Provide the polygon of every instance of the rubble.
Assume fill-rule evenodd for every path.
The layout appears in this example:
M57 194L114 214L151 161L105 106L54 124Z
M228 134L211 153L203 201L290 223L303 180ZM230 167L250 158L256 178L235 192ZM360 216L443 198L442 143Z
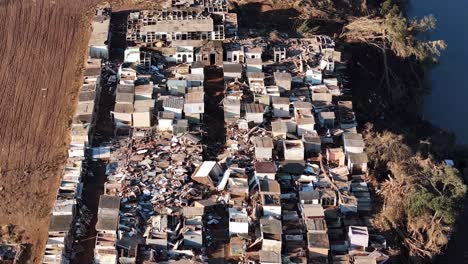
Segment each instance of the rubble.
M44 263L72 257L73 240L78 239L89 230L92 216L87 208L81 204L82 175L93 176L86 163L98 162L106 166L106 181L98 205L94 257L95 263L175 263L179 262L206 263L215 258L243 263L319 263L327 262L382 263L386 260L385 243L375 232L369 221L372 202L371 187L366 183L367 159L364 140L356 130L357 123L352 103L344 94L347 89L341 81L343 77L341 55L330 37L318 35L308 39L280 39L273 43L265 39L238 39L236 16L227 11L227 1L172 1L164 9L134 11L129 14L126 39L129 47L124 52L125 62L113 71L96 59L89 59L76 115L73 124L69 158L53 212ZM94 142L96 117L102 86L104 82L116 101L111 113L113 136L109 142ZM205 124L215 121L208 107L219 93L225 99L215 105L224 111L225 142L209 142ZM213 73L224 66L224 89L212 91ZM205 160L208 145L216 151ZM223 63L223 48L227 59Z

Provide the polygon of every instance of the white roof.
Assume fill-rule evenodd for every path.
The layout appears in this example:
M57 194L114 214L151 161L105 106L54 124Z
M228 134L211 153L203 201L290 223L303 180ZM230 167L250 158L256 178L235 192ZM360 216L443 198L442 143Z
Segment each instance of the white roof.
M201 177L209 175L210 173L216 165L218 163L215 161L204 161L200 166L197 171L195 175L193 176L197 177Z

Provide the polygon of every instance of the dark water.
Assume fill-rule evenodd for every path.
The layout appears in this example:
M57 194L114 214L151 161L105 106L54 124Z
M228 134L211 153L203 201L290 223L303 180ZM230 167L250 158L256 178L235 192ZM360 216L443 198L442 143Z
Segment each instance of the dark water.
M448 47L443 53L440 59L440 64L433 69L431 78L432 84L432 94L425 99L424 111L425 119L440 127L451 131L455 133L459 143L468 144L468 81L466 78L468 75L468 0L450 0L446 1L438 0L411 0L411 5L409 11L409 15L419 17L430 14L434 15L438 22L437 29L430 34L431 39L442 39L447 43Z

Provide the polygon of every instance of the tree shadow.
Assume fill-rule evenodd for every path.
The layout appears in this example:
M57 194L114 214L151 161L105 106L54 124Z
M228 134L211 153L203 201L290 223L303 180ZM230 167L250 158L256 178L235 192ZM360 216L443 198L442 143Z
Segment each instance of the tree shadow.
M468 165L466 148L457 146L453 134L437 127L422 119L420 113L421 108L417 104L423 100L426 91L419 89L410 90L401 100L395 104L389 103L389 93L385 90L383 80L383 60L381 52L363 44L351 44L346 47L346 54L352 55L348 63L348 74L350 80L353 103L358 122L361 126L371 122L373 131L380 133L386 131L403 136L403 143L409 147L413 155L417 154L424 158L432 157L437 162L441 162L445 159L454 159L458 168L462 168ZM465 209L460 212L448 244L438 256L434 256L432 261L436 263L468 263L468 236L468 228L464 223L468 221L468 193L463 201ZM399 76L403 81L414 77L408 62L391 53L389 53L389 62L395 75ZM391 172L387 169L387 165L383 164L382 168L373 168L384 177ZM416 258L421 259L415 256L407 256L410 263L417 263Z
M291 31L294 27L297 20L300 14L297 10L293 8L281 9L276 9L270 4L254 2L255 3L248 3L241 5L236 5L232 11L238 14L239 20L239 28L272 30L274 29L280 31L287 32Z

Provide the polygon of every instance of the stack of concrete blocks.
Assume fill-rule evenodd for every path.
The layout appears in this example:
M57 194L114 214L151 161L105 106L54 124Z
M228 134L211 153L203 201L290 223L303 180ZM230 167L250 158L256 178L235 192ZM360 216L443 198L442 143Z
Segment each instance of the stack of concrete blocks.
M146 128L152 126L153 116L155 105L155 100L152 99L153 89L153 83L151 82L147 84L135 86L135 96L133 118L133 127L140 128Z
M117 259L118 253L116 249L116 246L118 239L117 231L119 224L120 197L108 195L101 195L99 202L96 229L97 233L94 251L94 263L100 264L117 263Z
M132 124L132 116L134 109L133 103L134 103L135 92L135 88L134 84L118 84L116 92L116 101L113 113L116 124L121 123L131 126Z
M190 92L185 95L185 99L184 108L185 118L190 122L188 123L193 123L197 124L201 122L203 114L204 114L204 92L202 91L193 91L195 92Z
M77 214L77 203L81 198L83 186L82 179L82 164L85 159L85 150L89 145L91 140L89 134L94 121L96 113L95 106L99 98L100 87L101 59L86 59L83 82L78 97L78 102L73 119L71 129L71 140L68 152L68 159L64 169L64 173L60 183L52 212L51 220L49 226L48 237L42 262L47 264L58 263L66 263L71 256L66 252L71 248L73 241L75 218Z

